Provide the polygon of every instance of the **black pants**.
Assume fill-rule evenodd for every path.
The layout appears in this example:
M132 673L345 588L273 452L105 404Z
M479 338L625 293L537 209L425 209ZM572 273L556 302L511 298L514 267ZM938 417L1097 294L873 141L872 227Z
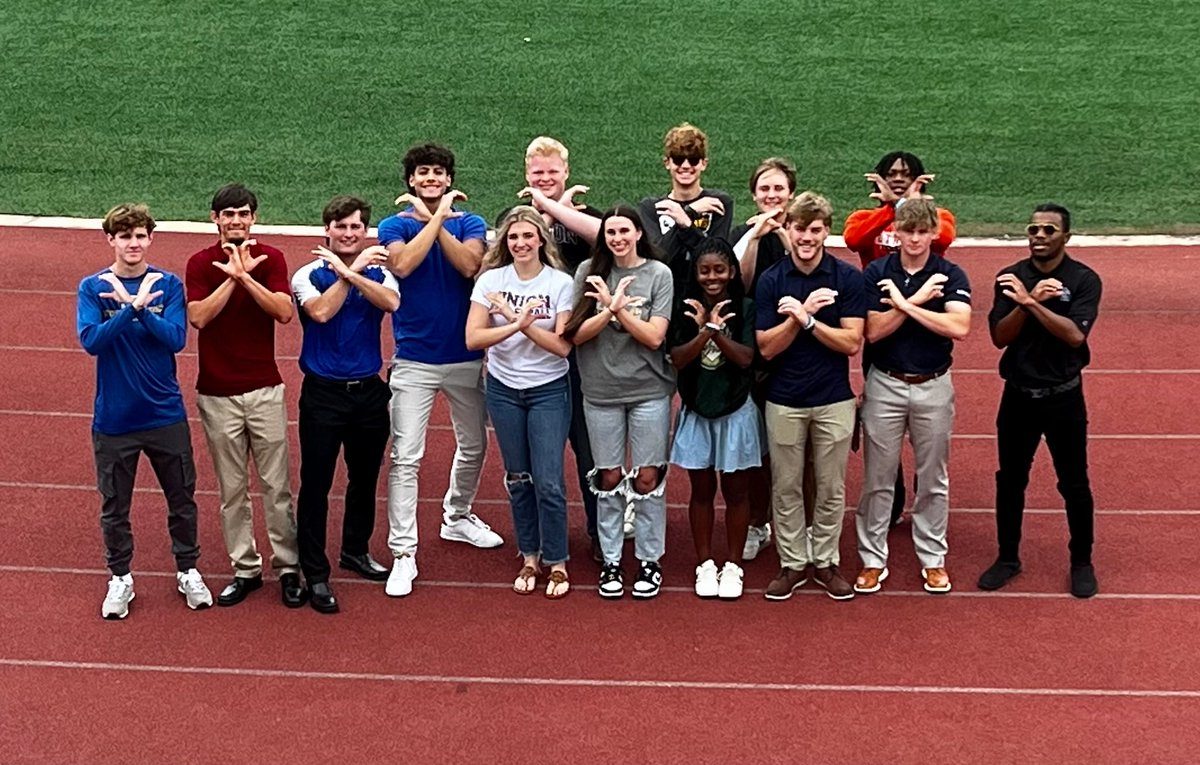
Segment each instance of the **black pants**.
M589 485L587 477L594 467L586 421L583 409L583 396L581 390L581 381L574 348L570 355L569 379L571 390L572 413L568 439L575 456L578 480L585 512L587 535L594 540L597 535L596 523L597 499Z
M177 570L183 572L195 567L199 554L197 535L197 507L194 500L196 476L188 423L184 421L165 427L113 436L93 431L92 437L97 476L97 486L102 498L100 521L108 568L116 577L129 574L134 549L130 512L140 453L146 453L167 500L168 528Z
M1004 389L997 418L999 469L996 474L996 518L1000 560L1018 562L1025 494L1035 453L1044 434L1058 480L1057 488L1064 500L1070 536L1070 558L1073 565L1090 564L1093 543L1094 505L1087 470L1087 416L1082 384L1068 392L1035 399L1008 385Z
M366 554L375 523L377 484L383 456L390 433L389 407L390 389L379 377L370 377L352 383L332 381L306 374L303 381L299 405L300 485L297 507L298 543L301 568L309 584L328 581L330 574L330 565L325 551L329 493L332 486L339 452L343 450L348 479L343 520L341 551L353 555Z

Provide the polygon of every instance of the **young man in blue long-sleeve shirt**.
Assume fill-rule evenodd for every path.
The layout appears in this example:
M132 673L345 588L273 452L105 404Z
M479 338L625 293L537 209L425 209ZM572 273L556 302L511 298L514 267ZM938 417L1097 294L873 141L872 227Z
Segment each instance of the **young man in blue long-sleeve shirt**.
M185 346L187 325L183 285L177 276L146 263L155 223L144 205L119 205L108 212L102 225L115 257L112 265L83 279L78 288L77 330L83 348L97 359L96 396L92 433L98 486L102 499L100 523L111 577L102 607L103 618L124 619L134 595L130 565L133 553L130 509L140 453L146 452L168 502L168 527L177 568L177 585L192 610L212 606L212 597L195 565L199 555L194 494L196 478L188 424L176 372L175 355Z

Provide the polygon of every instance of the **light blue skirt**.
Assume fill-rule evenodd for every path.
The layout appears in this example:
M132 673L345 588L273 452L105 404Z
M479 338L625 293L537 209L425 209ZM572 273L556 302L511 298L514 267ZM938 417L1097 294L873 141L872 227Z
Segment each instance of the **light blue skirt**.
M690 410L685 406L680 409L671 454L671 462L685 469L693 470L713 468L720 473L735 472L761 466L766 447L765 427L760 410L748 396L746 402L736 411L724 417L713 419L706 418Z

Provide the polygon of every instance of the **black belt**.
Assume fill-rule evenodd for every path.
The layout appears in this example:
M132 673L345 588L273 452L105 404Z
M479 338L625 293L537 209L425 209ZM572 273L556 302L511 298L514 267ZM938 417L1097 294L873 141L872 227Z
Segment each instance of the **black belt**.
M951 368L947 367L935 372L926 374L911 374L893 371L880 367L876 367L879 371L888 376L911 385L921 384L938 378L946 374Z
M372 376L350 380L336 380L315 375L310 374L306 376L306 380L321 387L348 392L359 392L363 390L365 386L373 382L380 382L379 376Z
M1019 392L1033 399L1039 399L1067 392L1073 390L1081 385L1081 376L1077 376L1069 381L1056 386L1041 388L1031 388L1020 386L1012 386Z

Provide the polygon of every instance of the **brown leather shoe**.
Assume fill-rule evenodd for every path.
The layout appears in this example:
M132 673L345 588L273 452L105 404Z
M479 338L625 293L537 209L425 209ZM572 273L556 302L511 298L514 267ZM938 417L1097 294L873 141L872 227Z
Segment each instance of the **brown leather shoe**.
M853 587L854 592L865 594L872 593L879 591L883 582L887 579L889 573L887 567L882 568L864 568L860 572Z
M951 588L951 581L945 568L941 567L933 568L922 568L921 571L924 582L924 589L929 592L938 594L950 592Z
M840 574L836 565L825 567L816 567L814 579L818 585L824 588L831 599L840 600L848 600L854 597L854 590L851 586Z
M764 597L769 600L781 601L789 599L795 591L804 585L808 580L807 569L803 571L787 568L782 568L776 578L767 586Z

